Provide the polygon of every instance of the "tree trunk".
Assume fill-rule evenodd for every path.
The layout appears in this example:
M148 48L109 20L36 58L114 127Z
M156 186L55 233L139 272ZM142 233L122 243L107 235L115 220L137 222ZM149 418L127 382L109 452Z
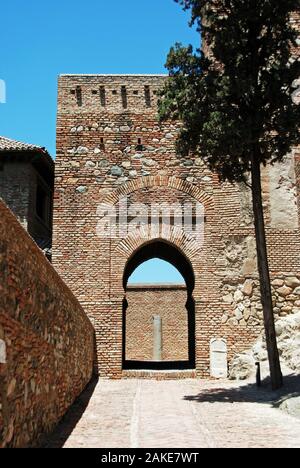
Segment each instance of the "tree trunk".
M279 389L283 384L279 355L277 345L275 326L274 319L270 280L266 241L262 200L261 179L261 175L259 159L253 154L251 165L252 187L252 192L254 220L256 238L257 260L260 281L261 299L263 310L265 332L267 349L269 361L271 380L273 390Z

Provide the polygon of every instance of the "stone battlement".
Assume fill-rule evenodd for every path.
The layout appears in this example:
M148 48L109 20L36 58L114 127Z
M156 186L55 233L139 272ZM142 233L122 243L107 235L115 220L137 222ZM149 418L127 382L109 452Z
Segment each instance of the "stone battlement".
M141 113L153 111L156 107L158 91L167 77L167 75L61 75L59 78L59 85L58 108L60 112L75 113L89 112L90 111L102 113L109 112L120 112Z

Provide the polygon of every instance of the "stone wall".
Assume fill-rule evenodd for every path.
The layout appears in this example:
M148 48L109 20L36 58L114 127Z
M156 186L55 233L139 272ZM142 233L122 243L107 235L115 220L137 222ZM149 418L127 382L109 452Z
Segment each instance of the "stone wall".
M0 200L0 447L21 447L34 446L42 435L51 431L91 378L93 365L94 335L93 327L76 299L29 236L6 206Z
M259 279L240 279L236 278L233 282L228 282L224 281L223 288L224 295L223 300L224 315L222 317L222 323L229 323L234 326L241 325L252 325L256 326L263 325L263 312L260 300ZM300 312L300 277L281 275L271 281L273 300L274 314L276 319L292 314Z
M170 243L188 260L194 275L192 296L195 304L196 370L198 377L210 376L210 340L218 338L226 339L229 360L238 352L248 348L262 332L261 307L259 300L258 278L251 195L245 185L221 183L198 157L183 158L175 152L175 142L180 124L172 122L159 123L157 116L157 92L167 78L162 76L133 76L71 75L60 77L58 95L57 146L54 222L54 265L77 297L95 326L100 376L119 378L123 376L123 304L126 286L122 282L128 260L148 243L157 241ZM299 226L300 154L296 148L281 165L264 168L262 180L271 281L300 277L300 237ZM98 208L101 203L118 205L120 197L125 197L130 208L137 202L149 207L152 202L200 203L205 211L204 242L198 249L189 250L186 236L176 236L175 230L168 236L161 230L155 236L146 225L142 237L133 232L118 237L102 238L97 234L100 218ZM283 307L282 296L274 290L277 311L296 311L298 304L294 290L287 295ZM253 294L249 297L245 291L251 288Z
M129 285L127 288L126 297L128 305L126 312L126 360L132 360L149 361L153 360L153 316L157 315L160 316L162 323L162 361L188 361L188 313L186 308L187 296L186 286L182 285Z

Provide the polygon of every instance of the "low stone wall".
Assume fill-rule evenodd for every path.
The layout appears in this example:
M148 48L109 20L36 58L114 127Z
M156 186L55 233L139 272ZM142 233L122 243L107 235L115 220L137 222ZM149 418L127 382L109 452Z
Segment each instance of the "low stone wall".
M94 331L92 326L79 303L35 244L3 202L0 199L0 447L24 447L35 446L41 436L51 431L92 377L94 345Z

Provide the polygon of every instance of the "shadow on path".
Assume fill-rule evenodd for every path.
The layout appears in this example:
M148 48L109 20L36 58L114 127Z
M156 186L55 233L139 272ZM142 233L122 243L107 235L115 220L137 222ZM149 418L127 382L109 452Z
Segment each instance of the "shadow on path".
M60 421L57 426L52 433L48 435L40 445L40 448L62 448L84 413L94 392L96 386L98 382L98 379L94 378L87 386L66 413Z
M269 378L262 381L262 385L259 389L255 383L239 383L227 381L223 381L219 382L215 381L203 383L203 381L194 380L192 386L195 390L195 385L197 385L199 390L196 394L183 396L176 393L178 400L184 400L199 403L252 403L270 405L276 408L287 399L300 396L300 375L291 374L284 377L284 387L278 391L272 393ZM41 448L62 448L72 433L74 429L83 415L94 393L98 380L94 378L91 382L77 399L59 423L56 428L40 445ZM152 390L155 397L159 398L155 393L155 386ZM162 411L166 402L162 402ZM168 380L167 386L172 385ZM208 410L204 408L204 414ZM221 410L217 406L217 411ZM163 383L158 384L163 386ZM126 387L123 391L126 392Z
M272 392L270 384L270 379L268 378L262 381L262 386L258 388L255 383L245 383L244 386L241 382L239 386L225 387L223 386L219 388L212 386L208 389L204 389L198 394L185 396L184 399L188 401L193 401L201 403L206 402L210 403L219 402L229 403L244 402L254 403L271 404L275 407L278 407L286 399L300 396L300 375L291 374L284 377L284 385L280 390ZM221 385L224 385L223 381Z

